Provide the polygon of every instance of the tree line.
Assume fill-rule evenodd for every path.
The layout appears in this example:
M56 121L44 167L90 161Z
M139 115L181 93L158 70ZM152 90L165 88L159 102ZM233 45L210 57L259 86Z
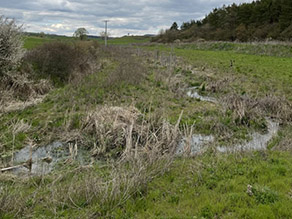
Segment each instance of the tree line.
M153 41L164 42L172 42L176 40L191 41L201 39L208 40L231 41L239 41L246 42L244 41L269 40L292 40L292 0L257 0L250 3L234 4L213 9L203 20L192 20L188 22L185 22L179 27L175 21L170 29L160 33L157 37L153 38Z

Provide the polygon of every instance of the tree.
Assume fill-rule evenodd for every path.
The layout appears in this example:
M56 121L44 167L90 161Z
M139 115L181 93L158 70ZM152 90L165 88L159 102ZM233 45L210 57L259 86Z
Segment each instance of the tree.
M24 53L23 47L22 32L22 27L17 25L14 19L10 19L3 17L5 16L0 16L0 76L3 76L3 74L8 72L16 68L20 62L23 57Z
M45 33L44 32L40 32L39 35L42 39L43 38L45 37Z
M80 40L85 40L87 37L88 31L84 28L79 28L74 32L73 36L77 38L80 38Z
M178 30L178 26L176 22L174 22L171 27L170 30L176 30L174 31Z

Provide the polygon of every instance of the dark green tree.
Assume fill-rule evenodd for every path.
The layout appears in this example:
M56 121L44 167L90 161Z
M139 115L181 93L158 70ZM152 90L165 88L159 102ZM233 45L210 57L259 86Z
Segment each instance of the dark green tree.
M176 30L174 31L178 30L178 26L176 22L174 22L171 27L170 30Z

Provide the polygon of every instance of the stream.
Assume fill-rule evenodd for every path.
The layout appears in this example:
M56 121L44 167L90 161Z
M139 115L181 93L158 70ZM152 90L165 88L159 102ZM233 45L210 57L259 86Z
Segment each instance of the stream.
M222 153L231 152L249 151L256 150L265 150L267 147L269 141L276 135L279 130L279 122L276 122L266 117L267 127L267 133L261 134L256 132L251 135L251 140L243 143L231 146L216 146L217 151ZM199 134L195 134L189 139L184 137L178 146L176 153L179 155L181 155L186 152L192 155L197 155L202 153L208 148L208 144L213 143L215 139L213 135L208 135L204 136ZM215 103L219 103L216 99L211 97L201 96L197 91L198 87L193 87L188 89L187 94L190 97L203 101Z
M41 147L35 149L27 146L14 154L13 163L15 165L23 164L31 158L32 163L31 170L23 166L11 170L12 173L19 175L31 174L38 175L48 174L61 162L66 163L66 162L74 159L82 165L88 164L90 159L90 152L85 150L78 150L77 145L75 146L68 144L64 144L60 142L52 142L54 143ZM279 123L266 118L268 128L266 134L261 134L256 132L251 135L251 140L244 143L231 146L216 146L217 151L221 153L258 150L265 150L269 141L276 135L279 129ZM185 137L184 136L178 145L176 152L177 155L182 155L187 152L190 155L197 155L205 152L208 148L208 144L214 143L215 139L214 135L209 135L193 134L190 138ZM218 103L216 99L211 97L201 96L197 91L197 87L188 89L187 96L207 102Z

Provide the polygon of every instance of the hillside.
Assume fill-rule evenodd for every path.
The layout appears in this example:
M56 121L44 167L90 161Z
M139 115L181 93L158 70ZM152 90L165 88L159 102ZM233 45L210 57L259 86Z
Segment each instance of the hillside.
M213 11L206 16L203 20L184 22L179 29L175 22L169 30L153 39L153 41L160 42L172 42L177 39L184 41L192 41L200 39L208 40L231 41L251 41L274 40L283 40L288 41L292 40L292 1L288 0L258 0L251 3L244 3L239 5L234 4L213 9Z

